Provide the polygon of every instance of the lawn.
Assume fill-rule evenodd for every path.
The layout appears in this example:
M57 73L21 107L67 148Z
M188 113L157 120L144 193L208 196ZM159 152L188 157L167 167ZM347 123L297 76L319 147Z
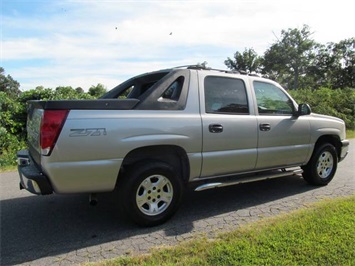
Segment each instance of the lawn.
M109 266L114 265L355 265L355 195L349 197L330 200L328 199L291 213L265 219L243 227L233 232L224 234L213 240L201 237L195 240L187 242L172 248L164 248L153 250L150 255L131 257L122 257L89 265Z
M349 139L355 138L355 130L347 130L346 134L346 138Z

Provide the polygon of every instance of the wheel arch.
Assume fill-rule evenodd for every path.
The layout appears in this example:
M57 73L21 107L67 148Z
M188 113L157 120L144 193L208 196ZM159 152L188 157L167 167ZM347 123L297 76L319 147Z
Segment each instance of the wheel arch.
M322 135L324 136L320 136L316 142L315 145L314 152L318 146L328 143L332 144L335 148L337 153L337 157L338 161L340 160L341 152L341 142L339 136L335 135Z
M147 146L138 148L131 151L126 155L122 163L121 168L119 172L118 179L119 180L124 171L133 165L141 162L148 161L159 161L164 162L168 164L173 167L177 171L179 171L179 173L182 178L184 183L188 183L190 172L190 165L188 157L186 151L182 148L178 146L174 145L155 145L153 146Z

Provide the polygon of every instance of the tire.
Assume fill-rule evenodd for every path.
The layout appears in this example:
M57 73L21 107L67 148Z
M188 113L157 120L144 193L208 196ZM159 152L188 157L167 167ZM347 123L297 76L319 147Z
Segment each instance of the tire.
M333 178L336 172L338 159L336 149L332 144L326 143L327 144L322 144L316 148L310 160L307 165L303 167L304 172L303 173L303 177L308 183L312 185L323 186L328 184Z
M130 219L134 221L137 224L143 226L155 226L163 223L169 219L176 211L181 201L183 192L183 184L182 179L173 168L164 162L154 161L148 161L150 162L138 163L130 167L121 181L118 188L121 206Z

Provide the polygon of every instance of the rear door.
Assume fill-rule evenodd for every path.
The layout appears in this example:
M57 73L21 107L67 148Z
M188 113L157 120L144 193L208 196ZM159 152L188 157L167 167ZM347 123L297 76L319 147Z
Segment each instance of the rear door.
M294 103L284 90L274 83L261 80L254 80L252 84L255 94L258 110L257 120L259 136L258 139L258 150L257 169L271 168L296 165L303 163L306 159L310 150L310 124L306 116L295 116L295 107Z
M255 168L257 153L257 123L256 116L251 114L250 105L251 99L247 91L247 87L243 78L235 75L217 76L209 75L204 72L199 72L199 81L201 96L201 109L203 141L203 154L202 177L222 175L252 170Z

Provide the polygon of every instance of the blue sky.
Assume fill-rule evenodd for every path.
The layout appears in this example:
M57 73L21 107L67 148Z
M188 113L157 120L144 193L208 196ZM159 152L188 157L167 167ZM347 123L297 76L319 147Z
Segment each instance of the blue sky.
M310 25L314 40L321 43L335 42L355 36L354 18L355 2L350 0L326 1L299 0L295 1L281 0L187 1L125 1L103 0L99 1L89 0L1 0L1 67L16 80L20 82L22 90L31 89L41 85L45 87L54 88L58 86L82 87L85 91L92 85L102 83L109 89L132 76L146 72L175 66L200 63L207 61L209 67L225 69L224 60L238 51L242 52L246 48L254 48L260 56L275 41L282 29L295 28L302 28L303 24Z

